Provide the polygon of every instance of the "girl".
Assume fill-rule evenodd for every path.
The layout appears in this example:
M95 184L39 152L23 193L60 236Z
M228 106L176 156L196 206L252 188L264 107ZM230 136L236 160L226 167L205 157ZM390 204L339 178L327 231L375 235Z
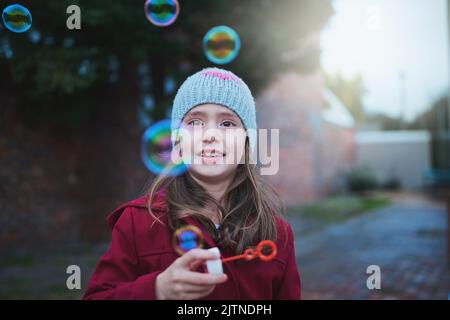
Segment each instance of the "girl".
M176 176L162 174L153 182L148 194L124 205L109 215L108 221L112 231L112 241L109 249L99 262L85 294L84 299L301 299L300 280L295 257L293 233L288 223L279 216L285 211L276 193L262 182L250 157L256 146L256 120L254 99L247 85L231 72L215 68L207 68L189 77L179 89L174 100L172 112L173 152L183 159L192 163L183 174ZM207 260L219 259L215 253L205 249L219 247L222 258L242 254L248 247L255 247L261 240L274 240L278 248L276 257L268 262L257 259L246 261L234 261L223 264L224 274L210 274L201 268ZM204 238L204 248L192 249L180 257L172 245L172 234L182 225L193 225L200 229ZM185 139L183 135L173 134L180 131L190 134L191 139ZM225 133L234 133L233 139L224 139Z

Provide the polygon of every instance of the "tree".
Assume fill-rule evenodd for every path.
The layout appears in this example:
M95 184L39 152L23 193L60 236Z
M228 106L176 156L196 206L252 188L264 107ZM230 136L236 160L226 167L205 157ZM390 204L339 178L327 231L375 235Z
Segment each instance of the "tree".
M430 132L432 138L431 145L432 160L433 168L438 169L450 169L450 139L449 134L450 130L449 115L449 98L447 94L435 100L429 109L418 116L412 124L410 124L409 129L416 129L426 130Z
M326 83L329 89L335 93L336 95L348 109L355 119L355 121L359 124L365 121L366 115L362 100L366 91L364 85L362 76L359 74L354 77L350 79L345 79L339 72L335 75L326 75Z
M3 28L0 32L0 91L14 96L16 100L15 108L32 124L55 124L77 128L89 122L109 121L117 111L119 98L128 99L131 104L137 104L143 85L153 97L155 106L151 112L154 119L164 118L172 101L174 92L165 92L164 87L169 76L178 85L191 73L202 67L213 65L205 59L202 50L202 37L212 27L224 24L234 28L240 36L242 43L241 51L237 59L225 67L237 72L245 79L256 93L278 72L294 66L300 70L310 70L318 67L319 61L318 49L294 64L282 63L281 53L294 49L297 44L296 39L300 39L313 32L319 32L332 14L332 9L329 0L230 0L222 1L200 0L180 0L180 15L174 24L165 28L159 28L149 23L145 17L143 7L144 1L64 0L39 1L35 0L24 1L20 3L29 9L33 17L33 27L25 34L15 34ZM66 8L74 3L80 7L82 16L81 30L67 30L66 25ZM139 71L150 73L145 87L139 77Z

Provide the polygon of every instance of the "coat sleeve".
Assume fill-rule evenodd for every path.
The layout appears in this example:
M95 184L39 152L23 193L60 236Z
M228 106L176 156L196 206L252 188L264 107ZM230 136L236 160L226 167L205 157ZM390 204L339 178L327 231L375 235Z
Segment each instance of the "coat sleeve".
M111 244L107 252L101 258L89 283L83 299L138 299L136 300L156 299L155 292L155 286L156 278L162 270L153 272L139 276L139 263L135 246L133 221L131 212L132 208L127 207L113 227Z
M292 229L288 223L286 229L288 238L287 247L287 255L286 266L284 274L277 292L274 298L276 300L301 300L301 284L300 277L296 261L294 243L294 238L293 234Z

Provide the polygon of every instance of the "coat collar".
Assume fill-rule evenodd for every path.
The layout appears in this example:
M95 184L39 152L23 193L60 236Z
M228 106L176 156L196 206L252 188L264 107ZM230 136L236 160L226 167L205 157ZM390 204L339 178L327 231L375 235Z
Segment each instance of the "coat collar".
M119 207L110 214L108 215L107 220L109 226L112 229L120 217L127 207L134 207L147 209L149 201L148 195L145 195L124 204ZM161 190L156 193L153 200L151 204L151 209L156 213L164 213L167 207L165 201L165 190Z
M188 225L193 225L197 227L201 230L205 243L210 247L215 247L217 246L205 228L203 224L199 222L199 220L192 216L188 216L181 219ZM167 204L166 200L167 190L167 186L156 193L153 201L151 205L152 210L164 212L168 211L167 210Z
M196 218L191 216L188 216L181 219L188 225L193 225L200 229L202 233L205 244L211 248L217 247L217 245L206 230L204 225ZM157 193L156 193L151 205L152 210L156 211L165 212L167 213L167 204L166 199L167 191L167 187L162 189Z
M148 208L148 204L149 200L148 196L146 195L129 202L121 206L108 216L107 220L111 230L120 217L123 212L127 207L131 207ZM166 204L167 187L166 187L156 192L150 206L153 212L157 215L167 213L167 202ZM203 225L195 217L189 216L181 219L188 225L193 225L197 227L201 230L204 240L205 244L210 247L215 247L217 246Z

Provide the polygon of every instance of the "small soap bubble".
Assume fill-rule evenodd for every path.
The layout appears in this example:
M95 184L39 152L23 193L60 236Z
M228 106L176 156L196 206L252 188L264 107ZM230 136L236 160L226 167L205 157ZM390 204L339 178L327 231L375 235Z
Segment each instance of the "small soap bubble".
M181 255L193 249L198 248L203 248L203 237L202 233L198 227L191 225L186 225L176 230L173 237L173 244L175 251Z
M17 4L13 4L6 7L3 12L2 17L3 23L7 29L13 32L18 33L22 33L27 31L31 28L32 24L32 17L30 11L26 7Z
M180 9L179 4L177 0L147 0L144 7L146 16L149 21L153 24L157 26L162 27L168 26L174 23L178 16Z
M204 37L203 42L204 52L208 60L216 64L225 64L229 63L235 59L239 52L241 44L239 36L236 31L231 28L227 26L217 26L208 31Z

